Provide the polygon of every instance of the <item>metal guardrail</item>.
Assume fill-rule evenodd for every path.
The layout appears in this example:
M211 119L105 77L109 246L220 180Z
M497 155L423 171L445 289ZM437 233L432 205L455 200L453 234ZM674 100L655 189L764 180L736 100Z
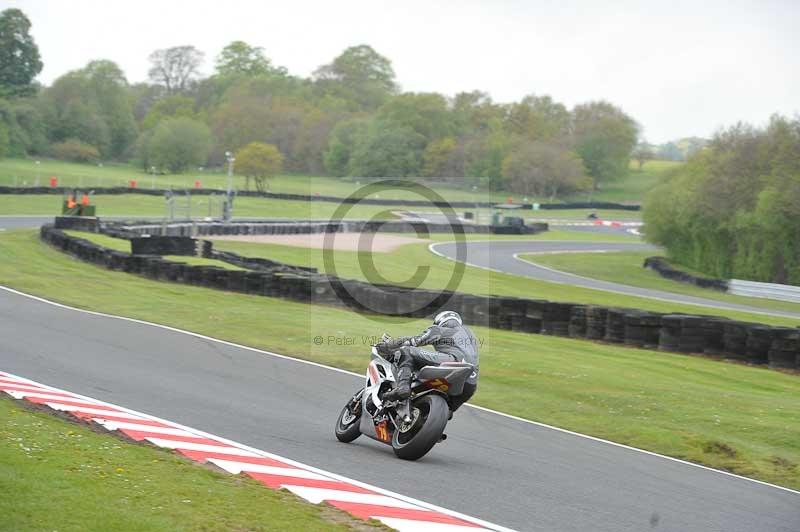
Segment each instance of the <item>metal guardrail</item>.
M735 295L773 299L777 300L800 303L800 286L784 285L732 279L729 282L728 293Z

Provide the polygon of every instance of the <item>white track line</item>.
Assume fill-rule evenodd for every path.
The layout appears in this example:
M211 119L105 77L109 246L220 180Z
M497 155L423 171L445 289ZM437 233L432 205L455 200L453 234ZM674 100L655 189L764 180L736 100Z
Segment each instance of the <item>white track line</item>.
M0 286L1 290L61 308L81 313L136 323L151 326L165 330L282 359L313 366L363 379L363 375L357 373L248 346L168 326L132 318L76 308L35 296L4 286ZM716 473L725 476L800 495L800 491L687 461L580 433L468 403L464 406L517 421L628 450ZM336 479L355 484L366 489L380 491L412 502L411 498L317 469L258 450L261 456L265 456L331 476ZM235 445L250 450L257 451L256 449L216 436L150 415L144 414L109 403L105 404L135 415L139 415L155 421L166 423L204 436ZM463 519L477 521L470 517L420 501L414 501L418 504ZM92 401L93 399L77 394L72 394ZM32 382L28 379L17 377L21 380Z

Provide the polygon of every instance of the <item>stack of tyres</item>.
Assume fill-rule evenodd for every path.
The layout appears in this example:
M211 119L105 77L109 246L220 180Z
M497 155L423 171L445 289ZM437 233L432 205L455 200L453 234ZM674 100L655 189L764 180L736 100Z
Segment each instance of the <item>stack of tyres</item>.
M547 302L544 306L542 320L542 333L557 336L568 336L569 332L568 330L571 314L571 310L574 305L569 303L565 303Z
M166 265L165 270L166 279L170 281L176 282L180 282L184 281L184 269L188 266L186 263L176 262L171 262Z
M474 321L470 323L480 326L488 326L489 322L489 298L485 296L474 296L473 302L472 314Z
M641 327L642 340L643 342L642 347L649 348L657 348L659 344L662 315L657 313L641 312L638 317L639 327Z
M800 358L800 329L780 327L782 328L775 328L773 339L768 355L768 363L770 368L796 369L800 369L800 365L798 365L798 358Z
M774 328L768 326L758 325L748 327L747 331L746 348L746 357L748 362L752 364L768 364L768 354L770 350L774 335Z
M623 343L625 339L625 315L626 311L622 309L612 309L614 308L608 310L604 340L613 343Z
M537 333L541 333L545 306L548 302L544 300L527 300L525 304L525 315L522 323L524 332Z
M587 331L587 305L576 305L572 307L568 329L569 336L573 338L582 338L586 337Z
M228 272L226 289L230 291L241 292L246 291L245 274L248 273L244 270L232 270Z
M681 330L678 345L678 351L688 353L703 353L706 341L704 324L708 318L700 316L684 316L681 326Z
M739 360L747 360L747 334L748 328L757 324L735 321L731 321L723 324L723 334L722 338L724 354L727 358Z
M312 293L312 301L319 304L331 305L339 302L338 298L330 282L326 276L322 275L318 275L313 277L311 281Z
M269 275L262 272L257 272L249 271L245 273L245 291L250 294L260 295L264 293L264 288L265 280Z
M645 332L642 322L643 312L637 311L627 311L624 316L624 337L623 341L625 345L640 347L644 346L645 342L644 336Z
M731 321L727 318L717 317L710 317L702 324L705 331L706 343L703 352L710 355L722 355L725 350L723 338L724 332L724 325Z
M506 297L502 299L499 310L501 315L498 320L499 325L504 329L509 330L514 330L514 324L519 325L522 316L526 315L526 301L522 299L513 297Z
M589 306L586 312L587 319L586 336L589 339L601 340L605 337L606 331L607 315L609 309L605 307Z
M661 317L661 326L658 345L658 350L669 351L677 351L678 349L684 315L678 314L668 314Z

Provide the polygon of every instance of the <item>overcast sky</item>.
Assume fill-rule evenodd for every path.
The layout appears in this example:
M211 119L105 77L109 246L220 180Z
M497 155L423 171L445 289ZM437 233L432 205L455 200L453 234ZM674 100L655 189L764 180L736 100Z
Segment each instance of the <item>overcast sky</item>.
M790 115L800 112L800 2L792 0L681 2L499 0L311 1L104 0L0 0L0 7L19 7L30 17L45 66L39 78L46 85L67 71L82 67L91 59L107 58L119 63L131 82L145 81L150 51L190 43L206 53L205 73L211 73L213 60L223 46L235 39L262 47L274 64L287 67L294 75L306 76L349 46L366 43L391 60L403 91L436 91L448 95L476 89L488 92L496 102L510 102L530 93L547 94L569 106L589 100L606 99L622 107L642 125L648 141L661 142L684 136L707 136L721 126L741 120L762 125L774 111Z

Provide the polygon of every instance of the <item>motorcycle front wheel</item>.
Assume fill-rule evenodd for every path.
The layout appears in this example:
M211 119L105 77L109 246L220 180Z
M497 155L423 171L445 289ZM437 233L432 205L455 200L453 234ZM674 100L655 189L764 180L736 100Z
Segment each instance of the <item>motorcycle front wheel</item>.
M426 455L440 439L443 433L448 420L449 408L446 401L440 395L431 393L424 396L412 402L412 422L407 426L401 424L393 434L392 445L395 455L401 459L416 460Z
M336 438L341 442L348 443L353 441L361 435L360 428L360 406L361 390L349 400L340 413L336 422L335 431Z

